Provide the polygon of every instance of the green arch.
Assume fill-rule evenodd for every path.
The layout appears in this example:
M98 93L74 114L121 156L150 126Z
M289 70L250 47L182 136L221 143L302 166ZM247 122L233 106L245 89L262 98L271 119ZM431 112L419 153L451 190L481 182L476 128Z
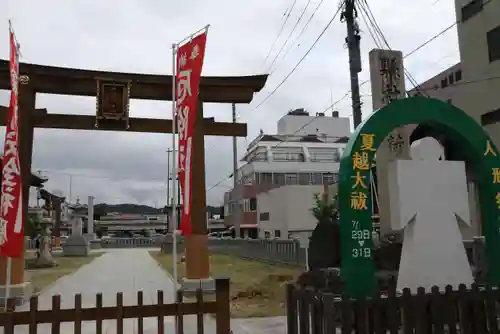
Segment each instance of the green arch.
M482 127L464 112L451 104L438 100L422 97L413 97L395 101L373 113L359 126L349 140L340 162L339 181L339 198L341 233L341 274L346 293L354 297L373 294L376 290L375 267L371 254L372 244L371 235L372 227L370 194L361 186L356 184L356 172L368 183L370 178L369 170L355 170L354 162L354 157L366 157L372 164L376 149L381 143L394 129L407 124L427 124L440 131L455 144L462 148L465 157L471 164L477 178L482 221L486 247L486 255L489 272L488 281L492 284L500 284L500 205L497 201L500 197L500 180L495 180L494 171L500 171L500 157L496 148ZM372 150L368 146L370 136L373 140ZM366 209L362 205L364 194L366 195ZM351 207L358 205L357 209Z

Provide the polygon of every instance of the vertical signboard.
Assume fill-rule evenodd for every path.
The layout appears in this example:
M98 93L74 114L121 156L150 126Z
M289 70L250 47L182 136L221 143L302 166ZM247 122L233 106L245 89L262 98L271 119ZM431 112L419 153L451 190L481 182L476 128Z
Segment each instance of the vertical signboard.
M401 51L373 49L369 54L370 66L370 73L373 109L377 110L398 99L405 98L406 92L405 88L403 58ZM378 212L380 223L380 234L390 233L391 229L389 192L387 166L388 162L397 159L409 159L409 137L415 125L408 125L396 129L390 133L388 137L382 142L377 151L375 162L377 175L377 188L378 194L377 199Z

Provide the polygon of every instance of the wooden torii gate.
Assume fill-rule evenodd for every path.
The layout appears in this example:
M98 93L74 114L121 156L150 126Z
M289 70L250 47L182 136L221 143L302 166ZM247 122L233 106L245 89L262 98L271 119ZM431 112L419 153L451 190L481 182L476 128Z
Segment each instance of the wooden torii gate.
M23 182L23 201L24 205L23 218L27 218L34 128L116 131L152 133L172 133L172 119L128 118L129 99L172 101L172 77L168 75L154 75L97 71L20 63L19 108L19 144L21 171ZM247 125L242 123L216 122L211 118L203 118L203 102L220 103L250 103L255 93L263 88L267 79L267 75L238 77L202 77L200 82L199 101L193 141L192 220L193 236L186 238L186 279L203 279L209 277L209 266L206 213L205 164L204 135L227 136L247 136ZM97 116L60 114L49 114L46 109L35 109L36 93L83 96L97 96ZM12 261L11 283L15 285L22 285L24 281L24 257ZM9 90L10 86L8 60L0 60L0 89ZM6 260L0 257L0 283L5 282L6 270ZM0 126L5 126L7 117L7 108L3 107L0 111Z

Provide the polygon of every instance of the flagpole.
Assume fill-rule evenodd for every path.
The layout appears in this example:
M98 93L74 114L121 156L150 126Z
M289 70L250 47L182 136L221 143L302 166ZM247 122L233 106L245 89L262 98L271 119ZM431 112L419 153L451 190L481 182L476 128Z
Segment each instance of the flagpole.
M188 36L177 43L176 46L180 45L181 44L186 41L191 40L195 37L194 36L198 34L203 31L207 33L210 26L210 24L207 24L207 25L193 33Z
M172 44L172 113L172 150L173 154L172 161L173 165L172 170L172 193L174 194L172 200L172 222L174 228L172 229L173 233L173 273L175 286L176 288L178 283L177 262L177 232L178 228L177 223L177 198L175 197L177 184L176 179L177 175L176 156L175 151L176 153L176 137L175 139L176 130L176 62L177 44Z

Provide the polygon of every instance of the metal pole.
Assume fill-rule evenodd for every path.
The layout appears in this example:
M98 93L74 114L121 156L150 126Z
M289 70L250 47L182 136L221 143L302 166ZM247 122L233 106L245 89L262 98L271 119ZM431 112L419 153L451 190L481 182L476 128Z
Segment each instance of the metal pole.
M233 193L236 198L236 204L234 207L233 218L235 230L235 238L241 238L240 223L240 208L239 204L240 200L240 188L238 184L238 170L237 141L237 137L233 135ZM236 104L232 102L232 117L233 123L236 123Z
M172 177L177 174L176 158L175 154L176 142L176 136L175 138L177 124L176 123L176 62L177 44L172 44L172 150L174 151L172 157ZM173 252L172 256L173 280L174 296L178 295L177 294L178 281L177 262L177 227L173 231ZM172 204L172 222L176 222L176 199L173 195ZM177 333L177 327L178 321L177 317L174 317L174 332ZM176 184L174 181L172 184L172 191L175 195L176 188ZM170 178L170 175L167 176Z
M179 207L181 207L181 186L180 181L178 176L176 177L177 187L177 202ZM177 216L177 228L181 227L180 226L181 221L181 217L180 212ZM181 211L180 209L179 211Z
M170 157L171 149L167 149L167 176L166 195L167 196L166 203L166 208L165 217L169 216L168 215L167 213L168 208L170 205L170 174L171 176L170 167ZM171 232L173 231L172 226L173 222L169 222L168 227L168 231Z
M358 74L362 70L360 52L360 42L359 27L355 20L357 17L357 12L355 8L355 0L345 0L345 8L342 17L345 19L347 27L347 37L346 42L347 42L349 57L352 105L354 128L358 127L362 120L362 115Z

